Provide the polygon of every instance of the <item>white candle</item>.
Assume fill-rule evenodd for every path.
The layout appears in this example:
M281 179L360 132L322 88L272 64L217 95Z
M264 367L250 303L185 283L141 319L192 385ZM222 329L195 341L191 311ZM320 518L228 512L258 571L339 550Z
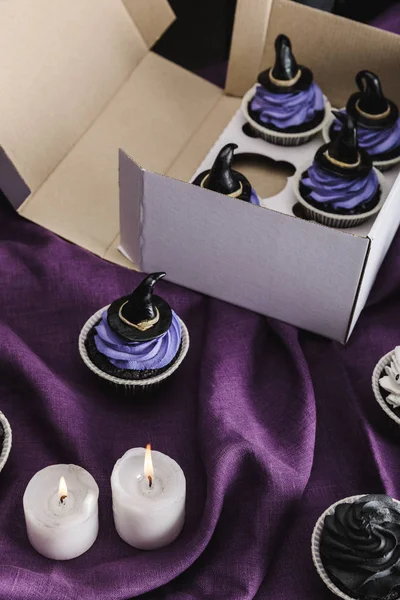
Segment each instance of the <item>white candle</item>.
M181 467L172 459L166 455L157 451L151 452L149 445L146 451L142 448L129 449L116 463L112 472L111 481L114 519L117 532L124 541L137 549L150 550L163 547L174 541L181 531L184 523L185 515L186 480Z
M60 464L49 466L36 473L30 481L24 493L23 504L28 537L33 547L45 557L57 560L65 560L74 558L84 553L92 546L98 535L98 500L99 490L95 480L87 471L80 467L73 465Z

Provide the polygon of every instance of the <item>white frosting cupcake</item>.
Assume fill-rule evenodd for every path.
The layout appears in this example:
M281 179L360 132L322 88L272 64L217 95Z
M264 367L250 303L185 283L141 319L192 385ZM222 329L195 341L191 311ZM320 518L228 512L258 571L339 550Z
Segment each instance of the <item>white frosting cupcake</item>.
M380 406L393 421L400 425L400 417L396 414L395 409L400 409L400 346L397 346L396 348L382 357L375 367L372 378L372 386L375 397Z

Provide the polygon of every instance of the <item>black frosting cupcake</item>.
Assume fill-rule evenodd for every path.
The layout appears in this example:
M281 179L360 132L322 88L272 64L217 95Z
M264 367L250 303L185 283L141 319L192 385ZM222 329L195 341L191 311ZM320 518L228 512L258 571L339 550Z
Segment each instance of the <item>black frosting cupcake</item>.
M227 143L219 152L211 169L202 172L194 179L193 184L216 192L254 204L259 205L260 203L257 194L246 177L241 173L232 169L232 163L234 152L238 147L236 143Z
M333 514L326 516L320 538L320 558L327 574L336 587L351 598L370 600L398 600L400 596L400 503L385 495L366 495L352 502L343 502L337 504Z
M99 375L116 383L120 380L132 383L136 381L145 382L156 379L163 374L169 373L183 358L187 352L189 341L186 327L164 299L152 293L156 282L166 275L161 272L148 275L131 294L115 300L108 308L100 310L88 322L82 330L80 342L81 355L86 364Z

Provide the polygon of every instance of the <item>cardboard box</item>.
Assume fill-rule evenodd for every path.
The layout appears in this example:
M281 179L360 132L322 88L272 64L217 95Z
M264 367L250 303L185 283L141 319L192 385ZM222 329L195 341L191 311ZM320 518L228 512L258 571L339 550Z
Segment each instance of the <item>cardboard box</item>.
M273 38L283 31L292 38L298 61L311 67L317 80L334 105L342 106L354 87L354 74L363 67L379 72L387 95L400 104L400 81L395 77L400 49L400 37L284 0L258 0L238 2L226 90L222 90L149 51L149 47L174 18L165 0L87 0L83 3L72 3L67 0L38 0L34 3L17 0L0 3L0 47L2 56L0 114L3 152L0 156L0 185L23 215L109 260L129 264L118 252L118 148L124 148L120 166L122 221L125 252L143 268L166 268L170 279L345 342L353 327L400 219L393 201L387 203L366 237L344 234L275 211L258 209L260 218L249 217L252 207L173 179L189 180L236 112L245 91L253 85L259 71L273 62ZM270 168L266 179L274 191L282 175ZM323 269L332 262L339 279L333 286ZM314 286L309 289L300 275L315 269ZM210 240L203 235L213 231L213 252L203 253ZM334 250L342 246L345 260L337 261ZM135 166L129 155L145 170ZM246 260L251 246L251 261ZM231 252L225 252L228 240Z

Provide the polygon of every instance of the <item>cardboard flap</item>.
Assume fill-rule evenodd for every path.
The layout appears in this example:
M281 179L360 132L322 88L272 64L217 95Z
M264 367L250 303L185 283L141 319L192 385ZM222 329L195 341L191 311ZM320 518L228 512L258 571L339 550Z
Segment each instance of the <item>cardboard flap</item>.
M222 90L152 52L148 53L103 111L38 190L27 199L20 209L21 214L101 256L105 255L118 233L119 226L118 203L118 152L121 147L145 168L166 172L189 142L192 136L222 96Z
M13 0L9 2L0 2L0 54L2 58L2 67L0 71L0 144L29 188L34 191L39 187L111 99L147 51L146 44L120 0L87 0L80 2L68 0Z
M298 63L307 66L313 70L315 79L334 106L343 106L352 92L356 91L354 77L360 69L367 69L377 73L381 78L386 96L400 103L400 79L396 76L400 51L400 37L384 31L287 0L257 0L253 5L258 8L256 16L248 8L246 0L239 0L240 22L237 18L232 45L227 92L241 96L254 84L260 71L269 67L274 61L274 42L277 35L284 33L291 38ZM264 47L259 61L260 50L259 44L252 39L257 36ZM262 33L268 24L266 36ZM263 21L257 24L256 17Z
M273 0L252 0L250 10L248 0L237 0L235 16L225 90L229 94L240 97L253 85L259 72L266 41L268 24L273 2Z
M263 314L272 314L279 319L296 324L301 327L343 341L347 331L348 307L354 300L369 240L349 235L344 237L341 232L232 199L196 186L146 171L143 175L143 197L127 194L121 189L121 202L141 202L141 266L145 273L163 269L171 281ZM134 240L131 232L121 234L121 246L129 257ZM326 306L330 307L329 324L326 318ZM313 299L317 293L320 301L316 307ZM354 261L345 260L349 253L353 255ZM303 306L313 306L313 310L303 310ZM128 169L130 164L125 163L123 168ZM138 168L131 162L131 169ZM278 270L276 259L280 257Z
M139 30L149 49L155 43L175 19L175 15L167 0L123 0L125 6Z

